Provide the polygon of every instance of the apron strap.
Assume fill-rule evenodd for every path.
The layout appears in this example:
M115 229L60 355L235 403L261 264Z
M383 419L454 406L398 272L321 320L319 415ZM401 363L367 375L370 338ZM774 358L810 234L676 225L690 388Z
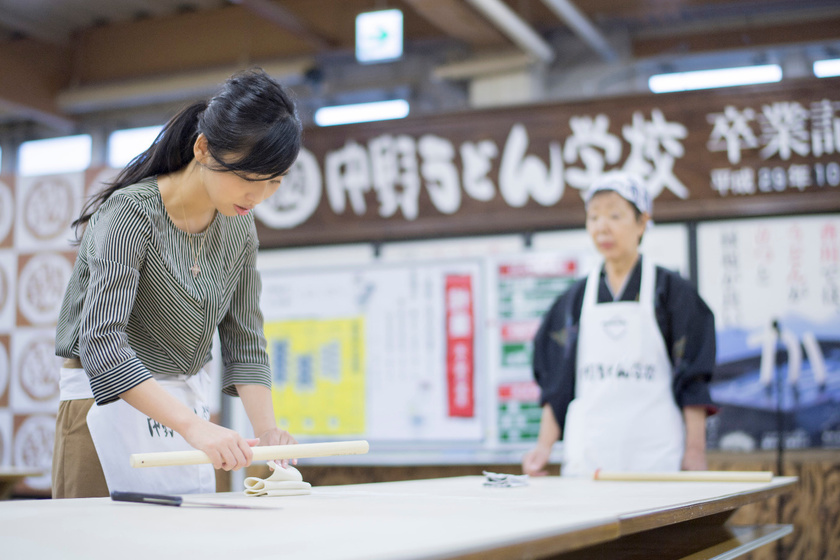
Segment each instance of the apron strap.
M584 294L581 317L584 317L584 311L587 309L592 307L597 304L600 281L600 277L603 263L599 263L597 267L592 270L587 278Z
M642 257L641 285L640 288L640 303L648 307L653 307L654 302L656 274L655 265L651 259Z

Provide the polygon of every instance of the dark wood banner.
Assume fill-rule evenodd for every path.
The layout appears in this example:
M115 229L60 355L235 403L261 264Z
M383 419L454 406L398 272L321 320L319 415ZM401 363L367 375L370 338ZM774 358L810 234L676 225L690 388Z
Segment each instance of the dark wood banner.
M661 222L840 210L840 79L814 79L776 84L696 92L606 99L590 102L524 106L359 125L306 130L302 155L276 195L257 209L261 243L263 248L359 241L381 241L414 238L529 231L583 226L584 211L580 194L599 174L616 168L632 171L642 176L654 200L654 219Z

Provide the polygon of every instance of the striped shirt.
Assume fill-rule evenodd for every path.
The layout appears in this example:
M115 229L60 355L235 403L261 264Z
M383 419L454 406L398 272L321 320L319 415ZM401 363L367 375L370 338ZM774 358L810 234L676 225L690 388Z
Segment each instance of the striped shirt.
M189 269L194 261L188 234L176 227L165 210L155 177L116 191L102 205L87 224L60 312L56 334L56 354L68 358L78 357L89 378L97 405L117 400L120 394L151 378L153 374L194 375L210 360L213 335L218 327L223 365L222 390L236 397L235 384L259 384L272 386L259 300L262 284L255 264L258 242L253 215L228 217L219 213L204 232L191 235L195 251L203 244L199 257L200 274L194 278Z

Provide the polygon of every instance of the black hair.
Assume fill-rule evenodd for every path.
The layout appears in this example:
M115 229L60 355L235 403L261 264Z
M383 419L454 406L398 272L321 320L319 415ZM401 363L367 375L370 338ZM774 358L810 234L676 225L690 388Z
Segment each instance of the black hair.
M193 147L199 134L206 136L209 153L218 166L214 170L235 173L247 180L270 179L286 173L296 160L301 146L302 126L291 94L280 84L257 67L234 75L227 80L220 91L208 101L199 101L185 108L169 120L150 147L131 161L106 188L86 202L79 218L72 223L78 234L78 228L85 226L97 209L115 192L148 177L175 172L187 166L194 158Z

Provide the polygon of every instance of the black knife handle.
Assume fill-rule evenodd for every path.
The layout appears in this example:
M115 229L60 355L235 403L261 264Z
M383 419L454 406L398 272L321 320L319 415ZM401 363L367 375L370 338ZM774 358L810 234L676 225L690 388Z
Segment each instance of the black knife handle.
M173 506L180 506L183 502L182 496L174 496L157 494L130 492L113 491L111 494L111 499L115 501L121 501Z

